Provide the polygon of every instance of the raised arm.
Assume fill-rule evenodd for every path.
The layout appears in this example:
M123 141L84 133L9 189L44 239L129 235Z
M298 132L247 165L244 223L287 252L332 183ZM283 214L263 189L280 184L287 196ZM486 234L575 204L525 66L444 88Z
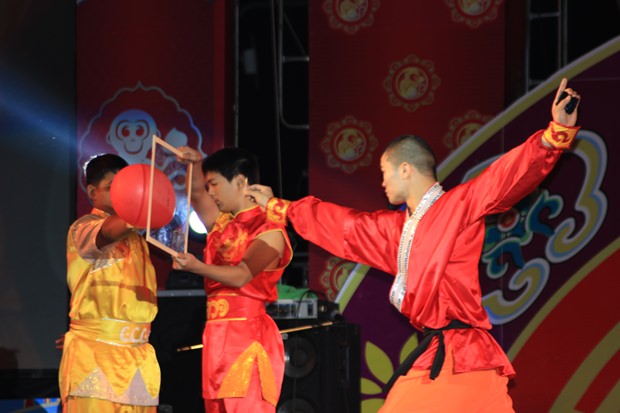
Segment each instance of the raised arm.
M578 108L581 98L577 92L571 88L567 88L568 79L563 78L556 92L556 96L552 103L551 108L552 119L557 123L567 126L573 126L576 124L578 116ZM574 109L569 113L566 106L570 103L571 99L575 99L577 103ZM566 96L560 101L558 101L564 92L566 92Z
M254 199L256 203L265 208L269 220L282 224L291 222L295 230L300 236L336 256L380 269L388 273L395 274L395 267L398 245L391 241L399 237L404 220L403 215L393 211L379 211L372 213L363 212L322 201L311 196L293 202L273 197L271 189L261 185L252 185L246 190L246 194Z
M570 148L575 135L578 128L575 128L578 114L578 108L581 98L578 93L571 88L567 88L567 79L563 78L558 88L554 99L551 105L552 122L542 136L542 141L545 146L556 149L563 150ZM569 110L569 106L573 105L575 102L575 106Z
M193 171L190 184L191 186L191 205L207 229L211 230L220 212L212 197L207 192L201 166L202 160L202 155L195 149L186 146L182 146L177 149L182 153L182 157L177 158L178 161L186 164L193 163Z
M104 221L99 231L96 236L96 246L100 249L107 245L120 240L128 235L134 228L117 215L109 215Z
M462 200L469 204L470 220L478 220L483 216L502 212L510 208L521 199L533 191L553 169L563 152L571 147L579 128L575 125L577 121L577 108L569 114L566 110L566 106L573 98L580 101L580 96L572 89L567 87L567 80L563 78L551 105L552 120L546 129L536 132L522 144L511 150L496 160L478 176L455 189L462 192ZM563 92L567 93L566 97L557 102Z

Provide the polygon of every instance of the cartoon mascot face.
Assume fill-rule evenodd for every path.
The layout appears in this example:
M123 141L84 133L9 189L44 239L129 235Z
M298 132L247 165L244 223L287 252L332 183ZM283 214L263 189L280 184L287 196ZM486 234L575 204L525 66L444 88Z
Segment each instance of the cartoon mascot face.
M152 117L147 113L141 110L135 109L130 109L119 114L113 121L110 126L106 139L107 143L113 147L120 156L138 159L145 159L151 147L150 142L150 137L154 134L158 134L156 123Z

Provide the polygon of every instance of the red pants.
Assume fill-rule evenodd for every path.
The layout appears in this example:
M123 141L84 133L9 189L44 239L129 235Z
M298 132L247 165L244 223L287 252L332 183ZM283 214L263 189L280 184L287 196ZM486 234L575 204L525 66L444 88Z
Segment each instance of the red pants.
M438 377L434 381L429 378L430 370L423 370L411 369L406 376L401 376L395 383L378 413L514 413L512 406L512 401L508 394L507 388L508 378L499 375L495 370L477 371L457 374L453 374L453 358L451 349L447 349L444 365Z
M245 397L217 399L204 399L205 413L276 413L275 406L265 401L262 396L262 392L257 367L254 366L247 393Z
M209 413L275 413L275 406L272 405L263 400L259 400L246 398L228 398L224 399L207 399L204 401L205 405L205 412Z

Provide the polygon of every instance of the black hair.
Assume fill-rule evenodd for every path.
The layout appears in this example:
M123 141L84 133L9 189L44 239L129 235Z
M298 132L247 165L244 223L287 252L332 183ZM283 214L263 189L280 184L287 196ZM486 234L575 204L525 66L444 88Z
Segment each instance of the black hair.
M388 144L384 152L388 161L394 165L398 165L403 162L407 162L416 167L421 174L432 177L436 180L436 158L429 144L421 137L414 135L403 135L396 138Z
M248 180L248 184L254 184L259 182L259 170L258 161L255 155L240 148L225 148L217 151L203 160L202 167L203 173L212 172L218 173L225 177L230 183L236 175L244 175Z
M105 176L109 172L117 172L127 166L129 165L124 159L117 155L113 154L102 154L91 157L84 166L84 171L86 178L86 185L97 185Z

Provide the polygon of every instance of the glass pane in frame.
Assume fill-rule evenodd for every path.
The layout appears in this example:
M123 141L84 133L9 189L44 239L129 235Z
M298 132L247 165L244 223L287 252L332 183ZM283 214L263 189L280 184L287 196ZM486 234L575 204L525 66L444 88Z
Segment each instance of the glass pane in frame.
M181 156L181 152L157 136L153 135L151 158L151 171L149 188L148 213L146 233L146 241L174 256L180 253L187 253L188 244L191 191L191 180L193 165L177 162L177 156ZM176 205L173 217L170 223L161 228L153 229L151 224L152 222L153 194L159 191L153 180L155 168L161 170L169 179L174 189L176 197Z

